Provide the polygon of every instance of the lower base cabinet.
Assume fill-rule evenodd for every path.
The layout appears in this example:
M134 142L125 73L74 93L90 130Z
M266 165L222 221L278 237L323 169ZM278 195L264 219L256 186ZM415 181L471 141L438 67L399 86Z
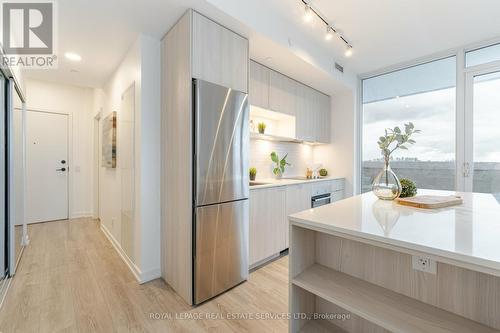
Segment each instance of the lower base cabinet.
M331 193L333 202L340 200L344 198L344 183L343 179L337 179L318 182L297 184L283 186L257 189L251 189L250 194L249 261L250 268L255 267L278 255L282 251L289 247L289 238L288 215L294 214L311 208L311 197L318 194Z
M293 185L287 186L286 194L286 216L300 212L305 210L311 208L312 184L299 184L297 185ZM288 223L286 223L285 238L285 243L287 249L289 246L289 232Z
M249 260L250 268L285 249L285 226L287 226L287 217L285 209L286 199L286 189L282 187L258 189L250 191L250 213L249 244Z

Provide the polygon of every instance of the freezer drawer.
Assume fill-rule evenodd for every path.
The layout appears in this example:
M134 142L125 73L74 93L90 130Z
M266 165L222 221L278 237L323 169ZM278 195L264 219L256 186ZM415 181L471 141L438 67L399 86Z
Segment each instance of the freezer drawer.
M201 80L194 80L195 101L194 105L195 133L195 155L196 207L248 198L249 194L248 166L249 146L249 114L247 98L247 94Z
M194 286L194 303L198 304L223 292L248 278L248 240L249 226L248 222L249 212L249 201L247 199L238 201L201 207L197 208L195 213Z

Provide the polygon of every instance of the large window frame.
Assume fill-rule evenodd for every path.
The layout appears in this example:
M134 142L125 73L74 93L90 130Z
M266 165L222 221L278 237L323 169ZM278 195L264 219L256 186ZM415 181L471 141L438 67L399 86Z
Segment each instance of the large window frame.
M469 170L472 163L472 149L471 138L472 124L470 121L472 118L472 106L471 99L472 91L466 88L467 84L467 78L486 72L500 71L500 61L496 61L484 64L467 67L465 61L467 52L486 47L500 43L500 37L498 38L467 45L462 47L436 53L429 56L418 58L408 62L401 63L375 71L362 74L358 76L356 110L356 136L357 140L356 144L355 165L355 194L359 194L362 192L363 138L363 80L431 62L449 57L456 56L456 105L455 160L456 176L455 183L455 189L458 191L470 191L472 180Z

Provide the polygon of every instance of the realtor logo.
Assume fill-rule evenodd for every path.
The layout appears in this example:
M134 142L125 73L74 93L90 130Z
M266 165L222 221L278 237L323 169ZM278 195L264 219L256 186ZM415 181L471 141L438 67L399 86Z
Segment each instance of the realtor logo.
M3 41L3 46L6 54L15 54L24 55L28 54L45 55L53 53L54 28L54 4L51 2L4 2L2 5L2 25L3 31L2 35Z
M1 10L0 17L1 21L0 28L1 45L3 48L3 53L0 58L2 66L9 67L14 67L18 66L28 69L56 69L58 64L57 57L57 16L56 0L0 0L1 4L0 9Z

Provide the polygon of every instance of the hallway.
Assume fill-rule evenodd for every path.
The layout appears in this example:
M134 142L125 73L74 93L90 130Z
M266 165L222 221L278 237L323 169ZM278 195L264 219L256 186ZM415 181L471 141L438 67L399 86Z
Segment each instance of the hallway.
M160 278L140 286L99 228L98 222L90 219L76 219L29 225L30 245L25 248L20 264L0 313L0 331L5 333L19 332L191 332L213 330L219 332L284 332L288 329L286 319L277 320L227 319L228 315L261 315L265 313L278 314L287 313L288 275L288 258L284 257L251 274L249 281L196 308L189 308Z

